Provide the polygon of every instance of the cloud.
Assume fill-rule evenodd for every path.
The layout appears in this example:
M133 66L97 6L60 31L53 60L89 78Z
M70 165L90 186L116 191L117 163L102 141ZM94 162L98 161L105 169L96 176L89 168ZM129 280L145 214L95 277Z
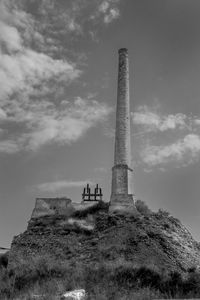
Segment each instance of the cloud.
M103 19L103 23L107 25L120 17L120 11L118 7L120 0L103 0L98 6L97 11L93 14L91 15L90 19L93 20L97 21L97 20L102 18Z
M169 145L155 146L149 146L143 151L141 155L143 158L143 162L149 166L152 167L158 165L165 165L170 162L180 163L186 165L192 163L198 159L200 155L200 136L195 134L189 134L184 137L184 138L177 141L176 142Z
M101 25L106 25L116 19L119 18L120 14L119 6L120 0L95 0L91 1L85 0L51 1L46 0L44 1L38 1L37 8L37 28L40 33L43 32L45 36L45 41L42 46L43 46L45 50L45 42L49 43L47 51L49 51L52 43L53 43L52 52L57 52L58 49L62 48L62 40L67 38L68 42L68 48L70 48L71 41L75 38L83 39L86 37L91 37L94 41L94 35L98 30ZM62 52L65 52L65 49L62 49Z
M105 104L101 104L94 100L85 100L79 97L80 98L76 98L73 104L67 102L65 105L60 107L60 111L54 109L50 107L49 111L43 112L42 118L40 118L41 112L36 111L36 114L33 114L31 123L32 123L29 134L24 134L24 137L27 142L27 148L32 150L36 150L43 145L47 143L55 142L58 144L70 144L76 141L80 138L91 128L95 126L99 122L103 122L110 113L111 109Z
M13 51L13 50L17 51L21 49L22 47L22 43L21 38L18 31L15 27L11 26L8 25L1 21L0 22L0 41L1 45L5 45L9 51Z
M103 13L106 13L109 9L110 5L110 1L103 1L99 6L99 11Z
M110 23L114 20L118 18L119 18L120 14L119 9L117 8L111 8L109 12L109 13L104 16L104 20L105 24L109 24Z
M40 184L36 187L41 191L46 192L53 192L66 188L78 187L82 187L85 186L88 182L88 184L93 185L94 183L90 180L85 180L83 181L62 181L48 182Z
M1 87L0 94L0 100L4 100L10 96L14 93L18 92L22 93L31 94L33 90L34 86L38 85L38 87L44 85L48 88L47 81L56 78L56 81L62 80L71 81L78 77L81 72L72 65L65 61L55 60L48 56L42 53L38 53L33 51L29 49L26 49L21 52L11 55L0 53L0 83Z
M145 128L147 132L151 132L161 131L161 132L169 130L179 129L183 129L189 126L187 125L186 120L187 122L187 116L183 114L179 113L174 115L172 114L166 115L160 115L159 113L155 112L145 105L143 106L138 107L137 111L132 114L132 119L134 124L142 126L144 130Z
M106 0L108 1L104 1L100 4L98 9L100 13L102 13L104 16L104 23L107 24L111 23L114 20L120 17L120 12L118 8L116 7L116 3L120 1L112 1Z
M15 137L11 137L9 141L2 141L2 147L0 146L0 152L14 153L23 150L30 150L35 151L46 144L56 143L58 145L70 144L84 136L89 129L94 127L99 123L104 122L112 110L112 109L105 104L91 99L84 99L77 97L73 102L69 101L62 101L59 106L47 101L35 101L35 103L29 103L27 108L27 102L23 103L13 102L6 108L7 118L7 122L14 122L17 124L23 123L24 125L22 130L20 126L20 131L15 133Z
M19 151L19 146L17 142L13 140L2 140L4 141L0 141L0 153L14 154L15 153Z
M0 152L13 153L24 150L37 150L44 145L52 143L61 144L69 144L78 140L91 128L104 121L111 111L111 107L92 98L78 97L66 97L68 85L75 81L82 73L73 60L68 58L69 49L63 41L62 35L64 34L70 46L70 36L82 31L84 22L83 17L79 18L88 6L87 1L69 1L69 7L65 2L49 1L43 1L33 4L35 13L27 12L27 7L22 0L15 2L0 0L0 7L0 120L3 130L1 128ZM95 7L98 8L99 2L95 1ZM89 10L90 15L94 9Z
M72 81L80 75L80 71L71 63L66 60L56 59L53 58L44 53L42 53L30 48L27 44L28 39L24 37L17 24L22 24L22 18L26 23L27 15L24 13L15 13L11 10L9 11L3 0L1 3L1 8L4 13L0 12L0 83L1 87L0 94L0 101L4 101L13 94L19 92L23 94L24 92L31 93L35 85L48 87L47 82L51 80L58 82L61 80ZM4 19L6 15L8 19ZM35 31L33 27L31 31Z
M0 121L5 120L7 117L7 115L5 111L1 108L0 109Z
M147 170L150 168L157 166L161 170L165 170L167 166L171 166L175 167L186 166L195 162L200 158L200 121L198 116L186 115L181 113L173 114L161 114L155 106L151 107L145 106L139 106L136 111L132 115L132 120L135 127L135 132L134 136L137 137L138 142L137 146L139 150L139 154L141 163L144 163L144 169Z

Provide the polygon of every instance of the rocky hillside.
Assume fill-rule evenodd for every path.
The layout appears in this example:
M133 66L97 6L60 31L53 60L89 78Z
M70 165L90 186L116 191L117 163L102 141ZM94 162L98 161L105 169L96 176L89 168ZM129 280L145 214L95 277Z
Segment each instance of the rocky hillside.
M200 267L200 244L195 241L187 229L177 219L162 211L156 213L148 212L143 212L138 216L108 215L108 204L100 203L94 207L80 212L76 212L72 217L58 216L47 216L30 220L26 231L13 239L11 250L9 256L9 266L11 269L19 267L22 261L30 262L37 257L44 257L48 256L52 261L63 262L70 264L97 265L103 262L109 265L115 265L130 263L136 266L153 266L160 270L175 270L183 272L194 266Z

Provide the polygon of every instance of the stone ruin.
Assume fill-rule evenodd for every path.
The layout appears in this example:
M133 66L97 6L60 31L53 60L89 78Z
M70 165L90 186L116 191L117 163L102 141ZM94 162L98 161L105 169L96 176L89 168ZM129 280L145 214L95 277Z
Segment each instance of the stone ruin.
M35 207L32 214L31 218L41 217L47 215L54 215L59 214L63 215L68 213L69 212L69 208L71 205L71 199L63 197L61 198L36 198Z
M137 210L134 203L134 194L132 190L132 173L133 171L131 167L131 144L130 121L130 107L129 84L129 70L128 49L123 48L118 50L119 56L117 100L116 113L116 120L115 141L114 164L112 171L112 182L109 213L125 213L138 214ZM35 207L32 214L32 218L48 215L53 215L60 214L69 215L78 208L80 210L96 204L97 201L102 201L102 191L97 184L92 194L91 189L87 183L86 189L85 187L82 194L82 202L80 203L72 202L71 199L65 198L37 198L36 201Z
M82 198L82 202L80 203L76 202L72 202L72 200L68 198L64 197L56 198L36 198L35 207L32 213L31 219L32 219L44 216L63 215L70 216L76 211L78 211L86 209L96 204L103 199L102 189L101 189L97 183L96 187L94 189L94 193L91 193L91 189L88 183L87 185L83 191Z

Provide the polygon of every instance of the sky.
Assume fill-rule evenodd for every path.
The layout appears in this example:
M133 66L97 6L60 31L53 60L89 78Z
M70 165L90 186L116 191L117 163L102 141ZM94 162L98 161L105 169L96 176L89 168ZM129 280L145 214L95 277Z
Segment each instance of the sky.
M167 210L187 227L199 242L200 212L200 86L199 82L200 72L200 0L194 0L4 0L0 0L0 239L0 247L9 247L14 236L19 234L25 230L35 204L35 197L69 197L75 202L80 202L84 185L89 182L92 186L98 183L102 188L104 200L109 202L111 189L111 169L113 165L114 153L115 111L117 92L118 48L127 47L129 54L132 155L134 175L134 189L136 198L144 201L154 212L161 208Z

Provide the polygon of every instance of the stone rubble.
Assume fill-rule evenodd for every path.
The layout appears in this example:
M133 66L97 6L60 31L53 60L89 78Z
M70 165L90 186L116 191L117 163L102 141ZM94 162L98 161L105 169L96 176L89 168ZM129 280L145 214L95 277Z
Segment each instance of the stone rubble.
M70 291L65 293L65 294L61 296L61 300L84 300L86 295L86 293L84 289L80 289L78 290Z

